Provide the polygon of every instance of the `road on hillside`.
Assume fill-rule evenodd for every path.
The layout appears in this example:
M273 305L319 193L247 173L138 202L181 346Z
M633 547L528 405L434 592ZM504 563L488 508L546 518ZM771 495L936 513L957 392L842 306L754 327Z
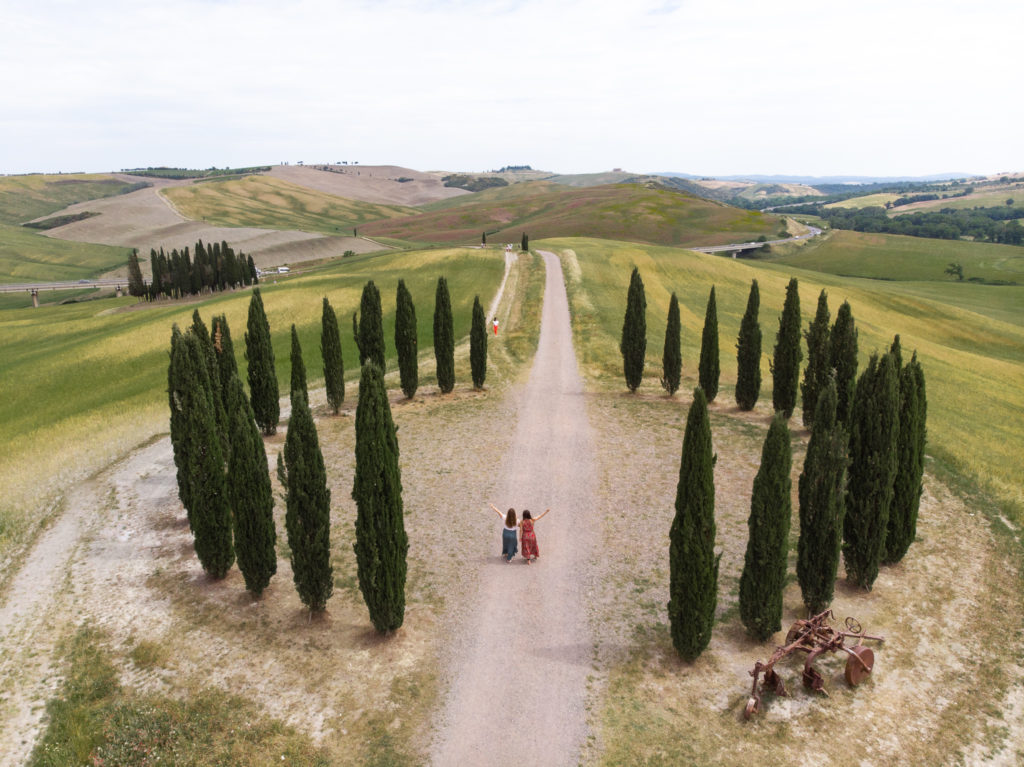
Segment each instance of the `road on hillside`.
M709 253L746 250L759 248L765 245L774 245L805 240L822 234L822 230L818 228L808 225L809 232L804 234L782 239L772 240L761 242L746 242L727 245L713 246L690 248L690 249L698 252Z
M490 500L500 508L530 509L535 515L550 507L553 511L536 526L541 559L528 567L520 556L507 565L499 555L502 521L484 506L479 512L491 515L494 525L493 556L474 566L472 578L478 585L472 603L460 610L463 618L446 648L448 691L432 750L432 763L441 767L460 765L575 765L587 735L585 697L593 650L583 599L598 538L597 521L592 517L595 470L592 436L584 405L582 381L573 348L567 297L560 262L554 254L540 250L545 262L546 282L538 349L526 387L518 396L516 430L495 486L499 496Z

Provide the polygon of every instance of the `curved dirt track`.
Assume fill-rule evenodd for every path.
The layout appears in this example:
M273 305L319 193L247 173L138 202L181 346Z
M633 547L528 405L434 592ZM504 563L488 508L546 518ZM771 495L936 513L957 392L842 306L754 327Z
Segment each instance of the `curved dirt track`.
M552 254L542 251L546 269L546 284L539 345L527 385L518 403L516 432L496 483L500 496L491 500L500 508L530 509L535 515L550 506L551 514L537 525L541 559L528 567L520 557L507 564L499 557L501 520L487 508L493 522L493 554L470 576L479 584L474 604L466 607L465 618L444 654L450 686L431 755L435 765L495 765L513 762L556 765L575 764L587 735L585 703L586 686L594 652L582 600L598 535L593 511L594 464L593 445L583 399L583 389L572 344L567 297L559 260Z

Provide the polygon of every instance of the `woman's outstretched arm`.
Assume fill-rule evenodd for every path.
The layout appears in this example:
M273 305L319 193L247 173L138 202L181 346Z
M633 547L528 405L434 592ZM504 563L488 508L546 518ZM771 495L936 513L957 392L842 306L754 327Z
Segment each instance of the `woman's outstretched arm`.
M533 521L538 522L539 522L546 514L550 512L550 508L548 508Z
M496 507L493 504L489 503L490 508L501 518L504 519L505 515Z

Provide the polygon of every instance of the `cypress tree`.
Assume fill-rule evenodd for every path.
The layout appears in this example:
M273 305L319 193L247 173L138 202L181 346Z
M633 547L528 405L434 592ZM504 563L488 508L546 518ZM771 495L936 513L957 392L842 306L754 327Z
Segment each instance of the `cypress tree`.
M407 398L413 398L418 387L418 341L415 309L411 295L402 279L400 279L397 286L395 328L395 343L397 352L401 389Z
M360 366L368 360L373 360L383 370L386 366L380 294L372 279L365 284L362 294L360 306L360 314L358 324L353 316L354 327L357 331L357 344L360 355Z
M291 367L290 390L293 399L295 391L300 391L308 404L308 393L305 368L300 344L297 333L296 326L292 323L291 330L291 352L290 357Z
M699 383L707 398L708 403L714 401L717 395L720 373L717 313L715 291L714 285L710 291L702 334L701 349L699 363Z
M191 480L188 471L189 461L188 452L191 448L191 442L188 426L187 402L194 384L189 358L181 332L176 323L172 329L170 356L168 371L168 388L170 415L170 436L173 452L179 498L185 508L191 531L193 528L192 513Z
M528 252L529 248L529 239L527 234L523 231L521 242L521 252Z
M220 385L225 409L229 406L230 396L228 390L228 384L231 378L238 375L237 364L226 316L222 314L213 318L212 325L212 340L214 351L216 355ZM229 428L230 432L230 417L228 417Z
M800 341L801 318L797 278L791 278L787 288L783 311L780 317L778 333L771 366L773 377L773 406L776 412L782 412L786 419L790 418L796 403L799 380L799 369L802 356Z
M291 414L283 452L284 458L279 461L279 475L285 488L286 510L285 521L294 582L301 601L313 612L322 612L333 591L332 568L330 562L330 491L327 485L325 468L316 429L308 403L300 390L293 390L291 400Z
M273 348L271 342L270 331L261 296L260 289L253 289L248 312L247 331L245 335L248 382L252 407L256 421L264 435L272 435L276 433L280 411L278 387Z
M371 362L362 368L356 417L356 465L352 495L357 507L355 548L359 585L370 614L371 621L378 632L385 633L399 628L404 620L408 541L404 526L401 478L399 464L399 447L381 369Z
M748 411L753 409L759 396L761 381L761 348L762 336L758 318L759 310L759 289L756 279L751 284L746 310L741 321L737 344L737 382L735 392L735 398L740 410Z
M823 288L819 296L815 317L805 334L808 348L808 362L801 387L802 401L802 419L805 427L812 427L818 395L831 377L829 334L830 317L826 292Z
M837 397L837 422L843 425L849 433L851 412L857 378L858 362L858 335L849 303L844 301L838 312L830 333L830 366L835 374Z
M870 590L876 577L883 556L896 471L896 447L899 428L898 415L898 383L891 355L885 354L879 359L877 354L871 357L868 366L857 381L851 418L849 445L850 467L845 503L843 556L848 578L860 587Z
M481 240L481 244L482 246L486 246L486 231L482 232Z
M635 392L642 380L646 348L646 302L644 286L637 267L633 267L627 295L627 305L624 320L620 348L623 359L625 379L630 392Z
M234 561L231 511L225 469L226 464L222 444L222 434L218 429L215 412L215 394L211 384L206 350L201 339L192 331L183 336L183 343L188 356L192 382L185 400L190 447L187 453L187 460L192 508L191 520L196 554L204 570L215 579L224 578Z
M217 432L220 437L222 454L226 462L230 452L229 427L225 403L225 396L221 380L219 362L212 338L198 311L194 310L191 331L199 342L205 367L207 384L209 387Z
M328 403L335 415L337 415L344 400L345 393L344 368L340 336L336 315L327 298L323 297L322 319L321 350L323 360L326 394Z
M443 393L450 393L454 387L454 336L451 303L446 278L442 276L438 280L435 298L435 307L433 319L433 338L436 363L436 372L439 389Z
M674 291L671 296L667 320L663 353L663 375L661 381L662 386L671 396L678 390L681 379L681 329L680 314L677 296Z
M917 359L915 351L909 363L900 370L899 377L900 410L897 449L897 465L892 502L886 538L886 550L883 560L886 564L899 563L916 537L916 527L921 494L926 436L926 403L923 371Z
M478 390L482 388L486 378L487 362L487 335L484 312L477 295L475 296L472 312L472 320L470 336L470 351L471 373L474 388Z
M670 532L670 598L668 609L673 644L682 658L688 661L694 661L707 646L710 641L716 606L719 557L714 554L715 534L713 466L715 462L706 402L702 389L697 388L689 411L683 441L674 517Z
M837 397L835 381L830 378L818 396L811 434L802 471L798 483L800 526L798 548L797 576L805 606L811 616L822 612L832 601L842 542L848 439L846 431L836 420Z
M259 597L276 571L277 564L275 548L276 536L273 515L273 497L265 449L250 406L238 374L232 376L227 385L229 400L228 409L232 450L229 466L230 482L228 486L234 517L234 539L238 564L248 590Z
M764 641L781 628L781 622L788 556L791 509L791 454L790 437L785 418L776 413L764 442L760 467L754 480L748 525L749 533L744 566L740 582L739 600L741 619L751 636L760 641Z
M138 253L137 249L133 249L129 256L128 263L128 291L131 296L138 297L145 295L145 285L138 258Z

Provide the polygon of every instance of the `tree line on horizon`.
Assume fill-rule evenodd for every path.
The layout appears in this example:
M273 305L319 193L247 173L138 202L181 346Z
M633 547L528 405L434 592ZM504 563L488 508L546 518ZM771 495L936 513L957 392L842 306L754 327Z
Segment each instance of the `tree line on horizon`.
M258 599L276 572L276 535L269 469L262 437L276 433L280 412L274 353L261 293L257 287L251 296L245 338L249 396L241 383L226 316L213 317L211 334L196 309L191 326L183 332L175 325L172 330L168 383L171 433L179 497L185 509L200 565L214 579L224 578L236 560L248 590ZM359 313L353 315L353 327L361 365L356 416L356 468L352 494L357 510L355 551L359 584L374 627L383 634L398 628L404 620L407 537L404 529L398 442L384 381L385 361L380 293L371 279L364 287ZM307 376L295 324L291 325L290 419L285 443L277 459L277 477L284 491L286 531L294 583L302 602L313 613L323 612L334 588L330 558L330 491L308 395ZM410 399L419 387L415 309L403 279L398 282L395 335L402 391ZM325 296L321 316L321 349L328 406L337 415L345 397L344 366L336 314ZM434 338L439 387L444 394L454 389L454 345L451 304L445 277L440 277L435 297ZM486 331L483 308L475 296L470 340L473 387L482 388L486 375Z
M210 292L227 290L259 283L258 273L252 257L241 252L237 253L224 241L207 246L200 240L196 242L193 256L187 246L180 252L174 248L168 256L161 247L159 251L151 248L150 259L152 276L148 285L144 279L139 262L138 251L133 249L128 262L128 290L130 295L152 301L158 298L178 298Z
M927 406L924 374L915 352L908 362L903 361L899 334L885 354L874 353L858 377L857 333L849 302L844 302L831 326L826 291L820 293L815 316L803 335L808 347L808 363L800 384L801 330L798 283L794 277L788 284L772 361L774 415L763 445L760 466L753 483L747 545L739 592L740 619L751 636L763 642L780 629L787 570L791 508L791 437L787 424L794 410L798 391L803 395L803 422L812 432L799 482L797 578L807 612L818 614L832 602L840 555L844 562L848 580L870 591L881 565L899 563L914 540L922 488ZM709 643L715 614L720 554L715 555L714 466L708 405L717 396L719 372L716 297L712 286L706 309L696 387L684 431L673 523L670 532L670 598L668 609L673 645L687 662L696 659ZM741 410L752 410L759 396L761 331L758 322L759 288L753 279L737 342L738 371L735 398ZM641 382L645 349L646 303L640 271L634 267L628 288L621 347L627 388L633 393ZM681 375L679 307L674 292L669 304L661 383L671 396L677 391Z

